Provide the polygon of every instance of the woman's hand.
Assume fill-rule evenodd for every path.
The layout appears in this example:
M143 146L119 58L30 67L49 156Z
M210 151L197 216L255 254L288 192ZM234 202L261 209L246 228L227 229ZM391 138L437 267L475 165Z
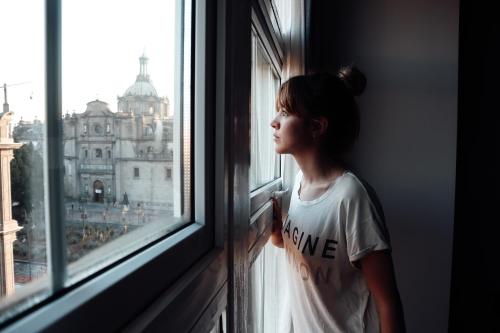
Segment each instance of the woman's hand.
M272 198L273 204L273 221L271 239L272 244L278 247L282 248L284 247L282 235L282 220L281 207L278 201L278 199L274 198Z

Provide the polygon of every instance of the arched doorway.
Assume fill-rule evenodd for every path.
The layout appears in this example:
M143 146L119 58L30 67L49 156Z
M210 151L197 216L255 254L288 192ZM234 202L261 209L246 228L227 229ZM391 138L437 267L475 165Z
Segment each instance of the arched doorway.
M93 201L96 202L101 202L102 204L104 197L104 186L102 181L98 180L96 180L93 184Z

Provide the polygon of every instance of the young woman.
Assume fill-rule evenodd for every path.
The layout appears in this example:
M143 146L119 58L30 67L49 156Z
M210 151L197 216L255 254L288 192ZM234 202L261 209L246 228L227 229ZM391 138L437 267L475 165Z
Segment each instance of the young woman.
M336 76L329 74L315 74L293 77L281 86L277 100L277 114L271 124L274 131L276 151L281 154L292 154L301 170L296 177L287 218L282 223L281 210L275 200L275 221L271 239L274 245L286 250L288 282L293 332L405 332L402 306L396 284L392 262L389 236L385 226L383 214L371 189L345 167L341 160L342 155L350 150L359 133L360 122L358 109L354 97L362 93L366 84L365 76L355 67L345 67Z

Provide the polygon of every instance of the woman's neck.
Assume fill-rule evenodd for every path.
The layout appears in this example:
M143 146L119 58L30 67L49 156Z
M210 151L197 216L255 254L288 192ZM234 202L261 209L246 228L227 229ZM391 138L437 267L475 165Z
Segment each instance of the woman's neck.
M317 150L311 150L293 154L293 155L303 174L303 180L310 184L317 183L328 182L342 174L345 170L340 162L333 161L324 157L325 155Z

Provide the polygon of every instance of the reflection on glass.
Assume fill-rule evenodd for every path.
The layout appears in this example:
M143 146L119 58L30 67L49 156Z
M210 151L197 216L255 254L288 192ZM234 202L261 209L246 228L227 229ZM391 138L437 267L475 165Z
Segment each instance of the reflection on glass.
M279 156L275 153L274 148L273 133L270 124L275 115L275 102L277 91L279 87L279 78L273 69L262 45L252 32L252 83L251 106L251 154L250 177L250 190L253 190L273 180L279 176Z
M175 49L181 35L190 37L190 7L180 1L109 1L88 0L84 1L63 1L62 20L62 80L64 167L64 189L66 216L66 231L69 284L140 248L155 239L173 231L190 218L181 201L189 189L190 182L174 182L175 178L190 172L190 165L175 157L174 150L184 146L179 133L190 136L190 128L173 128L184 124L176 119L183 116L179 110L174 110L175 100L183 96L174 96L175 72L183 69L175 68L176 57L182 54ZM183 52L184 76L190 76L190 53ZM181 90L184 94L185 113L189 114L190 85ZM184 33L176 36L176 24L183 23ZM185 50L190 50L191 39L187 38L182 41ZM182 158L189 160L190 149L185 149ZM184 15L177 8L178 3L183 5ZM165 170L171 170L170 178L165 176Z

